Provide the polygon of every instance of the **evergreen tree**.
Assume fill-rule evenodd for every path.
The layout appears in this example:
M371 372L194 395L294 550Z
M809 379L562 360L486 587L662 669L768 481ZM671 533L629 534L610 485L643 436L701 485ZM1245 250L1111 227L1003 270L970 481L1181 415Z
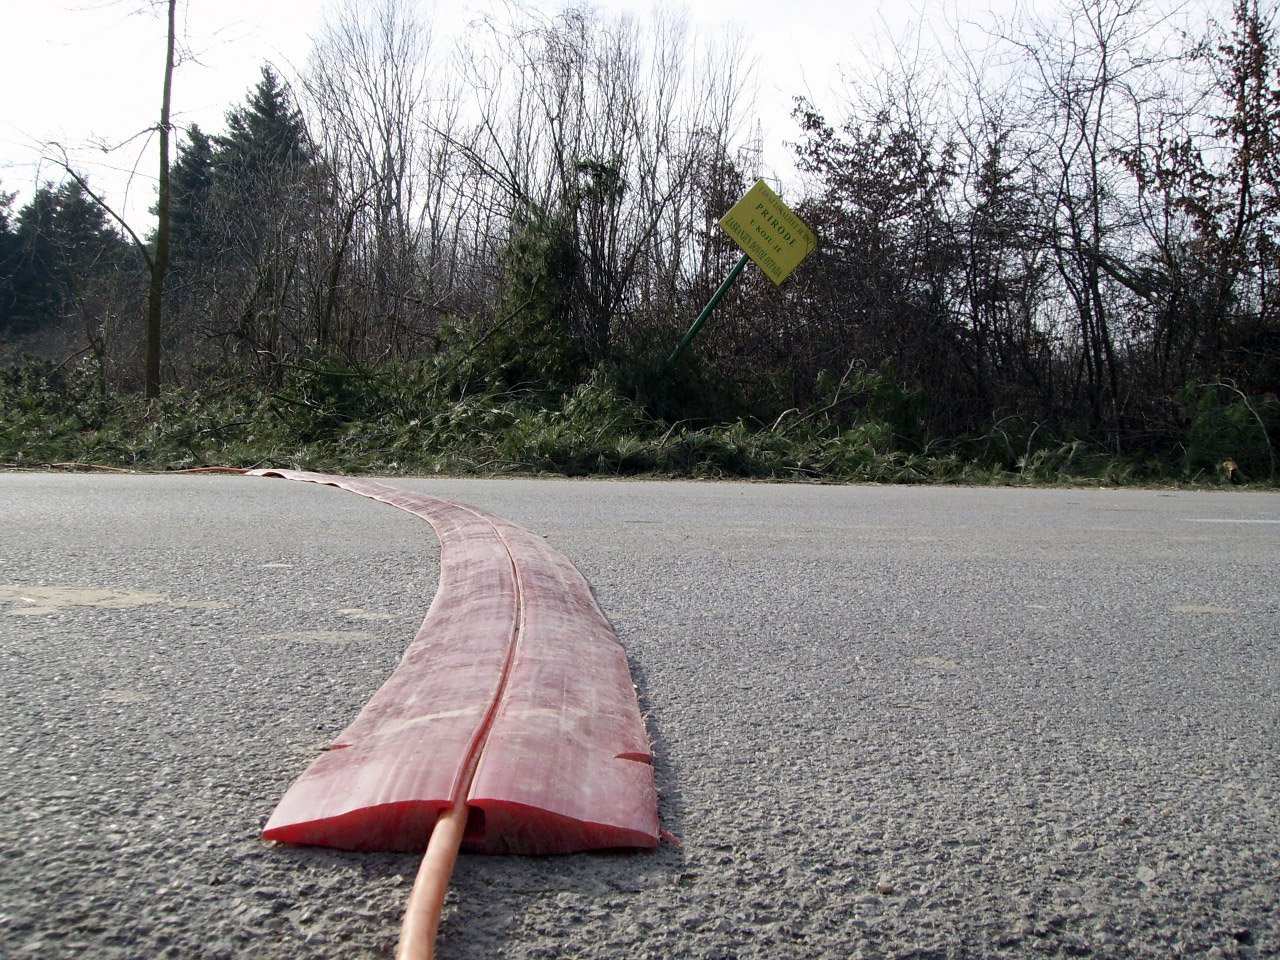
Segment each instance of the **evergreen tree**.
M13 309L9 319L10 333L19 333L40 328L57 321L67 312L68 305L90 280L136 265L136 259L126 241L111 227L106 214L79 183L69 182L57 187L47 184L36 191L31 201L19 211L15 235L16 249L12 283Z
M223 241L220 235L214 197L213 141L194 123L186 130L170 172L170 261L165 286L165 308L168 315L166 349L180 351L194 342L192 335L210 315L213 296Z
M63 284L63 262L58 253L54 226L57 204L55 189L50 183L37 190L28 203L19 211L15 234L17 248L13 279L14 308L10 323L10 333L21 333L54 317L58 310L58 290Z
M171 248L175 267L193 265L213 254L212 246L213 236L210 226L214 187L213 140L193 123L186 131L186 139L180 146L171 173Z
M14 276L17 266L19 241L13 227L11 214L12 204L16 194L0 192L0 335L3 335L10 325L14 309Z
M314 148L301 113L289 91L270 67L264 67L261 79L241 106L227 113L227 133L213 138L211 159L213 216L206 220L216 232L219 299L212 310L215 326L247 356L263 364L269 380L280 377L284 356L300 347L301 318L307 310L301 290L313 221Z
M217 198L221 211L242 226L251 226L273 207L290 199L305 180L315 153L301 113L288 89L269 66L263 66L261 79L243 105L227 113L227 132L213 139L212 167Z

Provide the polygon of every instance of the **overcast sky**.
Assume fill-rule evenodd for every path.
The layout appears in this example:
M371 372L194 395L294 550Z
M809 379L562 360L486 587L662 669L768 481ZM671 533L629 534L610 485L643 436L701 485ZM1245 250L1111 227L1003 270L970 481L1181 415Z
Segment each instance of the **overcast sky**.
M146 0L12 0L5 12L5 41L0 63L0 190L20 193L19 204L39 182L59 179L60 170L41 159L51 141L66 145L77 167L134 216L143 217L154 196L155 144L139 135L158 117L164 50L163 3ZM926 3L932 16L947 16L943 0L691 0L686 6L700 31L723 31L727 24L739 24L761 66L757 73L758 99L753 113L763 124L766 167L775 169L788 162L784 142L797 136L787 114L793 95L806 92L821 103L830 102L844 66L855 65L885 37L910 34ZM199 123L208 133L221 131L226 110L241 103L268 60L288 79L303 70L315 34L333 3L319 0L185 0L180 5L180 36L195 59L182 64L176 74L173 98L176 124ZM497 4L475 0L439 4L421 0L424 10L433 12L437 35L448 35ZM653 8L652 0L599 0L599 9L647 15ZM992 0L988 3L962 4L966 17L981 17L991 4L1008 11L1015 0ZM561 2L537 2L540 9L559 10ZM91 146L98 142L119 148L107 154Z

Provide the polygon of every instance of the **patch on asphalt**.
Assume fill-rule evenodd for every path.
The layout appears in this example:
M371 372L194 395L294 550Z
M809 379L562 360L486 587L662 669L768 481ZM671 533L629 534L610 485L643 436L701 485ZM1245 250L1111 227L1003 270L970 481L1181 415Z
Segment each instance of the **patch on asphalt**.
M111 609L128 609L165 602L168 598L162 594L138 591L83 587L15 586L0 586L0 603L11 605L12 609L5 611L10 615L47 615L74 607L89 607Z
M338 610L339 613L351 619L367 621L388 621L393 619L391 614L366 610L361 608L343 608Z
M165 594L136 590L120 590L90 587L0 585L0 603L12 607L3 612L12 616L41 616L81 607L122 610L157 604L164 604L180 608L219 609L224 605L215 601L172 599Z
M365 643L378 639L373 633L366 631L328 630L307 630L274 634L264 637L265 640L277 642L296 642L320 645L338 645L350 643Z

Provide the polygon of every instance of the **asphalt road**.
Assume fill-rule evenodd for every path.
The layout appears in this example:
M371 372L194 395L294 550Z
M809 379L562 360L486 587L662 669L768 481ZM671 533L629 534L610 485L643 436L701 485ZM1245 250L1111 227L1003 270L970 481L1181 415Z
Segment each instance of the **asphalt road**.
M398 480L393 483L480 505L544 535L584 572L627 649L655 739L663 825L684 842L649 853L538 858L463 856L439 941L442 960L470 958L1280 956L1280 495L1246 493L854 487L529 480ZM408 515L337 490L259 478L0 474L0 957L351 958L390 956L416 858L274 847L257 836L282 791L390 672L433 595L437 546L429 527Z

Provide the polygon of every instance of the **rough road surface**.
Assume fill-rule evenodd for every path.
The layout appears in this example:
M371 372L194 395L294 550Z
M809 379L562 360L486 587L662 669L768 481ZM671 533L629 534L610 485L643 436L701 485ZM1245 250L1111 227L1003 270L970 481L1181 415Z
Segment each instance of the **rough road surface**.
M1280 496L1226 493L783 486L731 484L452 480L392 482L483 506L548 537L586 576L628 650L656 744L663 824L684 842L649 853L538 858L462 857L439 942L442 960L491 958L1280 957ZM340 491L263 478L0 475L0 751L0 956L19 958L389 958L417 859L268 846L257 832L285 788L389 673L434 594L436 540L415 518Z

